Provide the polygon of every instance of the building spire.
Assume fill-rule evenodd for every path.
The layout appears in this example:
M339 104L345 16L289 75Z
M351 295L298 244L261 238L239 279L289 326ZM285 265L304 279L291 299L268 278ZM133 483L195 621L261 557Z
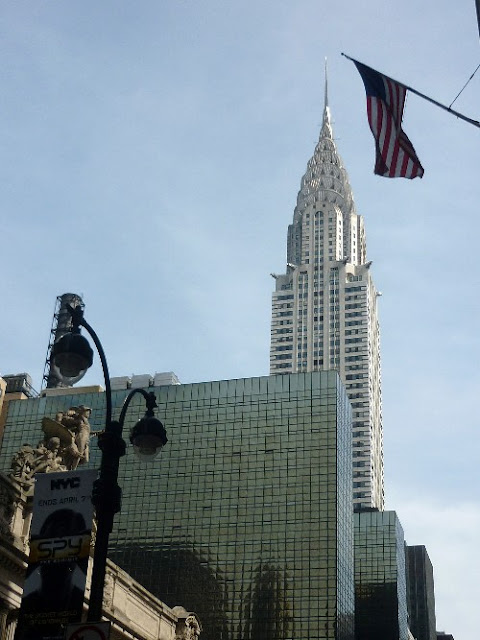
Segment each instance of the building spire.
M329 106L328 101L328 72L327 61L327 57L325 57L325 80L324 101L324 111L326 111Z
M325 63L324 98L324 103L323 122L322 131L319 137L325 136L325 133L330 133L330 135L333 139L333 133L331 130L331 122L329 105L328 96L328 74L327 59L325 56ZM325 131L325 124L327 127L327 131Z
M328 96L328 79L327 60L325 57L325 77L323 121L319 137L313 156L307 164L307 169L302 179L294 216L295 221L310 204L323 201L338 204L345 214L355 212L353 197L347 174L340 157L334 140Z

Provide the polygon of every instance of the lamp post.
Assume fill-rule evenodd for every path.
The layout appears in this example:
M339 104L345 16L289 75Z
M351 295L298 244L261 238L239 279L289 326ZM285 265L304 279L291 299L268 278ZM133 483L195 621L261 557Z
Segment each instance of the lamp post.
M166 432L161 422L154 417L154 410L157 406L155 395L142 389L133 389L125 399L118 421L112 420L112 399L110 379L104 350L96 333L83 316L83 308L66 305L72 318L72 329L53 345L51 356L51 362L59 378L68 384L73 384L81 379L93 362L93 352L87 340L81 333L81 327L85 328L93 340L101 361L105 380L106 414L105 429L98 437L98 445L102 453L98 479L93 483L92 500L96 512L97 528L93 559L93 568L87 621L92 622L100 621L102 616L102 606L109 536L112 530L114 515L121 510L121 489L117 483L120 458L125 455L126 445L122 435L126 415L130 402L135 394L142 394L146 403L146 413L131 430L130 439L138 456L144 460L152 460L167 442Z

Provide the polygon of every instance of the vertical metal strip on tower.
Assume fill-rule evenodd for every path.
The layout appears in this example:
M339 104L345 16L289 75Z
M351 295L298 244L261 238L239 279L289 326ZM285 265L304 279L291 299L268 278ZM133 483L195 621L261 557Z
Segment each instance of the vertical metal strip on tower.
M71 293L66 293L57 297L50 336L42 382L42 389L47 388L56 388L65 386L57 377L51 367L51 353L53 345L64 335L70 331L71 327L71 317L66 305L70 305L74 308L80 306L85 307L81 296Z

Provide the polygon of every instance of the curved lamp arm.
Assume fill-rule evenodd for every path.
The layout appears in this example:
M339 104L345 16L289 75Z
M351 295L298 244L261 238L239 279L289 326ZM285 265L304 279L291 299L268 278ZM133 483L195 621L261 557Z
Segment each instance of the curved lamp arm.
M95 345L101 361L103 371L105 386L106 408L106 417L105 421L106 425L109 425L112 419L112 403L111 386L108 366L105 354L101 343L96 333L89 323L84 319L83 310L81 307L73 307L70 305L66 305L72 317L73 328L76 328L80 326L84 327L91 337Z
M146 406L148 415L153 415L153 409L157 407L156 398L153 392L148 393L144 389L136 388L131 390L124 401L119 418L119 422L123 430L123 428L125 419L128 408L132 399L134 395L138 393L142 395L146 402Z

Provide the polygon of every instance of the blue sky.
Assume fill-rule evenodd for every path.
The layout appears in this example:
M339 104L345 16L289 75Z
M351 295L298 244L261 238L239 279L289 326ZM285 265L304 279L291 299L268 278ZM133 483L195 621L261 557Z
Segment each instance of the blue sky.
M373 175L374 149L366 118L364 86L353 64L340 55L342 51L448 105L478 65L480 52L474 0L434 0L394 2L390 0L285 1L191 0L72 2L7 0L1 5L1 255L4 302L1 316L0 365L2 374L28 371L40 388L56 295L69 291L84 294L86 316L103 341L112 375L175 370L183 382L268 375L271 273L284 270L287 226L291 220L299 185L319 133L323 106L323 59L328 56L330 101L337 143L352 184L358 212L365 216L369 259L381 299L382 356L387 506L398 511L409 544L426 544L435 568L438 628L450 631L457 640L470 640L478 635L480 505L478 492L479 288L478 270L479 130L411 94L407 97L404 126L426 170L423 180L388 180ZM452 107L479 120L480 71ZM85 382L102 382L96 366Z

